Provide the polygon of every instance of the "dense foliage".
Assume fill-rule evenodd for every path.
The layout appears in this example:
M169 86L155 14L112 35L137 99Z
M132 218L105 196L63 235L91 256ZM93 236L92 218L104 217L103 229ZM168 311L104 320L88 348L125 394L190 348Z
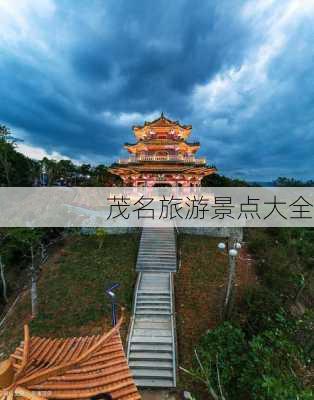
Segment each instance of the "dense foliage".
M0 125L0 186L28 186L44 184L49 186L58 185L85 186L122 186L122 180L117 176L111 174L106 166L102 164L95 166L88 164L75 165L71 160L65 159L57 161L45 157L40 161L33 160L18 152L16 145L19 140L13 137L9 129L3 125ZM43 172L45 172L45 177L43 180Z
M249 186L249 184L243 180L237 179L232 179L222 175L216 174L205 176L202 181L202 186L205 187L245 187Z
M305 330L310 334L310 321L296 321L287 319L281 314L277 314L271 328L251 337L246 335L242 328L227 322L221 325L216 329L207 333L202 339L199 349L199 359L204 369L199 368L198 374L213 387L216 393L223 393L217 398L235 399L276 400L313 399L313 393L310 388L306 388L302 381L304 372L310 361L309 355L305 353L304 349L295 336L300 329Z
M303 181L292 178L280 177L278 177L273 183L274 186L281 187L312 187L314 186L314 182L313 180Z
M34 178L38 172L38 166L36 162L26 157L22 154L16 151L16 140L5 126L0 125L0 186L28 186L32 184Z

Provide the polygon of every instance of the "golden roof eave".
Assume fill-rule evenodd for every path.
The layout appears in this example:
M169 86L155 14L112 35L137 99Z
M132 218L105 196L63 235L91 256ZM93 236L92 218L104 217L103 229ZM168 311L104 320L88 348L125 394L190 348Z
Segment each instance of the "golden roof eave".
M12 380L9 384L4 384L3 375L0 375L0 383L2 387L0 391L0 398L4 400L13 400L21 397L31 400L62 399L87 399L100 393L110 393L113 399L140 400L140 396L135 385L125 357L119 331L123 320L122 316L116 326L106 333L97 336L62 339L50 339L35 337L30 338L28 327L24 327L24 344L16 349L15 353L10 356L11 363L14 373Z
M135 154L141 151L148 151L151 149L155 149L153 150L158 151L160 146L160 151L165 151L167 150L166 146L172 146L177 147L179 151L186 151L195 152L200 148L200 144L190 144L183 141L182 142L174 141L166 141L163 143L157 140L155 141L141 141L134 144L125 144L124 147L129 153Z
M175 164L176 165L167 164L169 165L163 164L159 164L155 163L154 165L150 164L134 166L131 167L125 166L114 167L110 168L110 172L117 175L122 176L132 176L147 172L152 173L168 172L171 173L186 173L198 175L202 174L203 176L208 175L216 173L218 169L204 166L190 166Z
M169 126L177 126L183 129L187 129L191 130L192 129L192 125L183 125L178 121L174 121L169 119L165 117L163 113L161 113L161 116L150 122L145 121L144 124L145 125L134 125L132 128L133 130L142 129L147 126L150 126L159 125L162 123Z
M157 128L155 129L162 128L170 129L173 128L178 128L180 131L180 136L185 139L190 135L192 129L192 125L183 125L178 122L180 121L173 121L165 117L163 113L162 112L161 116L154 120L150 122L145 121L143 125L133 125L132 129L135 135L138 139L143 139L151 128Z

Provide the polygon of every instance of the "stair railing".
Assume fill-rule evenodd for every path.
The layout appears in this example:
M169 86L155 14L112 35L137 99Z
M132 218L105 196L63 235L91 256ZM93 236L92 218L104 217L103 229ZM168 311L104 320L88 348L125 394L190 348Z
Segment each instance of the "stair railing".
M178 272L180 271L181 265L181 248L179 244L178 238L180 233L179 229L177 226L176 222L174 220L175 235L175 239L176 253L177 271Z

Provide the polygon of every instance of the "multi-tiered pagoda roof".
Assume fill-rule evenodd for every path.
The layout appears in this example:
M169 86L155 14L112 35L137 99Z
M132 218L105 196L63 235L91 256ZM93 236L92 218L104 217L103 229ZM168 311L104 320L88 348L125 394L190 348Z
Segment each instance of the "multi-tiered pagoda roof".
M133 131L137 141L134 143L126 143L124 146L130 154L129 158L120 160L111 167L111 172L120 176L123 179L125 186L199 186L202 178L217 171L214 167L208 167L204 158L196 158L195 155L200 147L200 142L187 142L191 133L192 125L182 125L177 121L173 121L162 115L155 120L150 122L146 122L141 126L133 126Z

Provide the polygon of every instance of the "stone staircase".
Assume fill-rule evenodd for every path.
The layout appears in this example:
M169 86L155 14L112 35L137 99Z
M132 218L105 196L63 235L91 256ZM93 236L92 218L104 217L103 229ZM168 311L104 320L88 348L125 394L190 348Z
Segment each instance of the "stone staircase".
M151 271L170 272L176 272L177 266L176 241L174 228L143 228L136 267L137 271L143 271L147 272Z
M143 387L161 387L170 388L176 386L176 347L174 313L173 282L173 274L176 270L176 245L174 228L143 228L137 263L138 276L135 293L133 314L128 343L128 361L137 385Z

